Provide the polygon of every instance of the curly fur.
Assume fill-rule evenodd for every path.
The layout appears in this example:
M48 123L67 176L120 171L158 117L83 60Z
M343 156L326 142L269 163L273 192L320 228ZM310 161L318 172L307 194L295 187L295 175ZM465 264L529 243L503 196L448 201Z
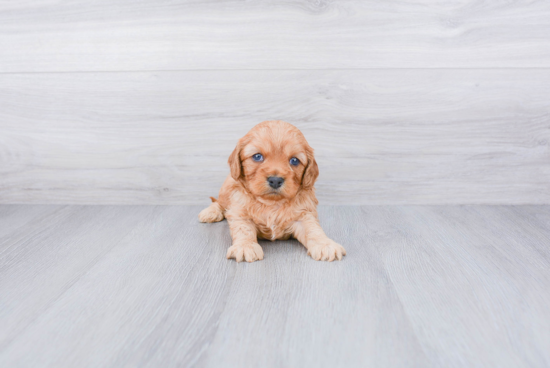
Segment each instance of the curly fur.
M212 198L212 204L199 214L200 222L216 222L227 218L234 244L228 249L227 258L234 258L237 262L244 261L251 262L263 259L263 251L257 240L258 238L270 240L296 238L304 245L313 259L331 261L342 258L346 253L343 247L327 237L320 226L316 209L318 202L315 196L314 184L319 174L313 151L300 131L291 124L281 121L266 121L257 125L239 140L228 161L231 171L221 188L218 200ZM277 176L284 179L284 184L278 189L271 188L266 180L271 176ZM260 152L264 158L264 162L256 162L251 157ZM296 166L289 164L292 157L298 158L300 163Z

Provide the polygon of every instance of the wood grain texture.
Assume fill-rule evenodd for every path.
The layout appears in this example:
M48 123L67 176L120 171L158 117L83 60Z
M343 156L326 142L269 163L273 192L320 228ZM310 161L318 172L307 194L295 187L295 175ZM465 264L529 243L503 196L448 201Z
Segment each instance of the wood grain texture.
M0 287L2 291L0 341L0 349L8 345L13 336L26 329L29 323L52 304L98 261L106 252L139 223L134 220L145 221L145 214L152 211L153 207L133 210L133 207L55 207L46 215L39 217L34 216L35 207L23 208L28 214L29 222L24 226L13 228L11 233L0 238ZM16 281L8 275L18 274ZM9 226L9 222L2 221L2 225Z
M525 204L550 203L550 69L516 70L436 70L253 71L213 71L116 73L3 74L0 80L0 203L153 204L207 204L209 196L216 195L228 171L226 162L238 139L257 123L267 119L284 119L299 127L316 151L321 174L316 187L322 204L446 203Z
M195 69L310 69L345 68L437 68L550 67L550 4L546 1L523 0L510 2L472 1L463 0L448 2L418 1L276 1L192 1L150 0L137 2L127 0L114 2L110 1L48 2L34 0L21 2L1 2L0 7L0 51L0 72L170 70Z
M18 205L2 205L0 208L0 221L3 225L0 229L0 239L9 234L14 232L15 229L24 228L31 222L37 221L41 218L49 216L58 207L49 205L27 207Z
M254 366L277 367L442 367L547 367L550 363L550 321L548 310L550 299L550 206L320 206L320 220L328 235L346 246L348 254L341 262L326 263L312 261L297 241L262 242L266 259L252 264L238 264L223 257L230 241L227 223L200 224L196 218L201 206L62 206L49 206L50 216L37 219L37 212L46 211L48 206L0 206L0 212L29 213L27 226L15 226L0 241L0 367L85 367L162 366L231 367ZM0 229L10 224L8 219L0 216Z

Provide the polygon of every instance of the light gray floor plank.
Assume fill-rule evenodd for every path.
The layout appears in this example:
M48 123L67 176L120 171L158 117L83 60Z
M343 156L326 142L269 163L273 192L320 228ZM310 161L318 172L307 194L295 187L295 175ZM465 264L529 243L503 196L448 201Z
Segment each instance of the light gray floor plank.
M0 4L0 49L10 51L0 53L0 72L166 70L199 69L316 69L351 68L546 67L550 67L550 4L546 1L511 1L491 2L461 0L444 2L422 1L406 1L392 2L367 0L325 1L176 1L167 0L107 1L49 2L31 0L17 2L5 1Z
M546 256L550 241L550 206L406 206L320 207L321 221L327 234L347 247L348 255L342 262L324 263L312 261L298 241L264 242L265 260L251 264L237 264L224 258L230 240L227 223L199 224L196 217L201 207L194 206L146 207L103 207L69 206L56 209L50 218L16 230L1 240L11 243L0 256L0 324L7 327L0 348L0 366L21 367L128 366L167 367L178 366L355 367L386 367L401 366L424 367L546 367L550 361L547 347L550 343L550 262ZM16 210L0 208L0 213ZM32 206L25 206L33 217Z
M518 207L514 206L510 206L507 211L512 212L509 216L518 220L518 222L521 221L523 226L530 232L540 240L536 241L528 243L539 252L540 256L547 260L550 264L550 245L550 211L542 209L540 206L522 206Z
M550 264L533 249L532 243L547 247L550 242L535 235L522 224L521 214L510 215L506 207L387 207L384 215L365 206L366 222L376 236L374 244L379 250L389 274L420 341L435 366L462 366L475 367L498 366L521 366L544 367L550 363L547 347L550 343L548 308L550 301ZM541 206L538 211L546 211L550 208Z
M283 249L276 243L264 242L266 265L255 264L239 267L226 308L221 316L217 335L210 348L210 353L205 360L205 366L212 367L226 366L227 362L236 367L246 366L251 360L259 366L300 367L343 367L374 366L381 367L400 366L427 367L427 360L376 251L369 245L365 227L361 220L361 211L359 207L323 208L320 214L326 233L345 246L350 255L342 262L330 264L316 262L306 256L306 250L297 242L284 242Z
M2 243L1 239L6 236L22 227L37 221L51 214L63 206L57 205L34 205L30 206L14 205L1 205L0 208L0 227L0 244ZM0 252L2 251L0 246Z
M122 238L106 242L117 247L83 275L79 281L58 298L54 307L49 308L18 337L18 341L28 341L28 344L20 344L16 341L6 347L0 364L30 366L170 366L191 364L203 353L216 329L216 318L223 308L224 299L230 289L227 284L236 266L224 258L229 236L226 223L219 224L216 229L198 223L197 214L200 208L170 207L159 207L160 209L141 217L139 224L134 224L132 231ZM165 364L157 365L159 357Z
M84 73L0 75L0 203L145 204L207 204L209 196L216 196L228 172L227 159L241 136L258 123L267 119L285 119L301 129L315 151L320 170L317 195L324 204L451 204L470 203L493 204L550 204L550 160L548 118L550 114L550 70L386 70L285 71L228 71L137 73Z
M85 273L128 232L141 221L144 214L151 212L154 207L96 207L67 206L57 208L48 216L27 225L0 239L0 282L1 298L0 319L0 349L4 348L38 316L46 310ZM31 206L22 206L30 215L34 214Z

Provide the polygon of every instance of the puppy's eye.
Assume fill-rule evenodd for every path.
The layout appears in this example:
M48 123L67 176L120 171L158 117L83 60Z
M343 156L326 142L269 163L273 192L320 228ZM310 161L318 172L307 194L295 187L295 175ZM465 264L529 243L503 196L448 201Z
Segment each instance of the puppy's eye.
M300 164L300 161L295 157L294 157L290 159L290 164L294 166L296 166Z
M258 153L254 155L253 154L252 159L257 162L262 162L264 159L263 155Z

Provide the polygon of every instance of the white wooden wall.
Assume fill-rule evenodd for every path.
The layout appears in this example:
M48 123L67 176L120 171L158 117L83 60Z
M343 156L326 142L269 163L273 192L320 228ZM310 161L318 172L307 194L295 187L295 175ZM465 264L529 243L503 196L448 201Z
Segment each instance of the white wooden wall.
M0 203L205 204L215 195L228 172L227 159L237 140L258 122L269 119L284 119L298 126L316 149L321 174L316 188L322 204L442 203L550 203L550 1L304 1L188 1L154 0L0 1Z

